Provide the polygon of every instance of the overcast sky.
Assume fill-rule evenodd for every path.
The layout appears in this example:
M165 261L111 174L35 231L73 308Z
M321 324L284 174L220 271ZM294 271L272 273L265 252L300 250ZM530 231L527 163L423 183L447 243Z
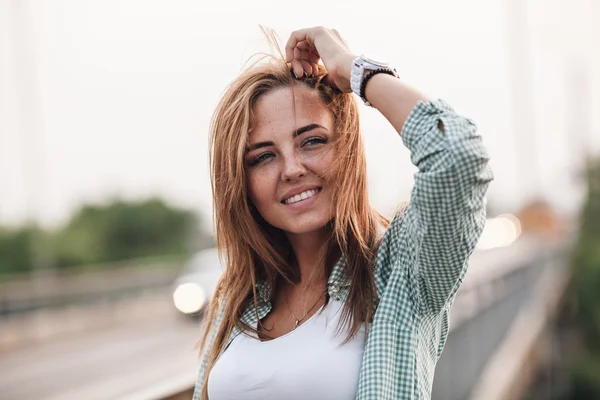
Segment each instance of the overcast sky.
M30 214L48 224L63 222L78 204L117 197L138 198L156 194L209 216L211 206L207 159L208 124L215 105L227 84L240 72L246 59L256 51L269 51L257 25L273 27L285 41L291 30L319 24L337 29L346 39L354 52L388 60L396 66L402 78L432 97L447 100L460 113L475 120L488 147L496 178L489 191L489 200L498 211L515 211L522 202L540 192L560 209L572 210L580 194L574 173L586 149L600 149L600 125L591 113L600 106L600 57L594 37L600 37L599 29L594 27L600 8L591 0L564 1L474 0L381 1L326 1L307 3L237 0L216 2L139 0L0 0L0 224L20 223ZM389 214L398 202L408 198L415 170L397 134L377 111L360 106L367 149L371 201L381 211Z

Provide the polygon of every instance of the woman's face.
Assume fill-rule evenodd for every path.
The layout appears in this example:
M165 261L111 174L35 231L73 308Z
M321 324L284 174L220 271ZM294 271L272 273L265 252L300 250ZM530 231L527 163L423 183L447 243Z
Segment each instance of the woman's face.
M302 86L295 86L293 95L291 88L283 87L271 91L260 98L254 108L255 124L249 138L245 159L246 173L250 199L264 219L273 226L292 234L301 234L313 232L322 229L333 217L332 191L325 181L325 177L333 165L335 133L333 123L333 117L320 98L318 92Z

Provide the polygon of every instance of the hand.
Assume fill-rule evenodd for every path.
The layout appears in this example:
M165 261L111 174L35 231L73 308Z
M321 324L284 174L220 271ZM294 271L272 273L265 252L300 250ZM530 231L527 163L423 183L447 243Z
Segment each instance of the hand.
M290 63L297 78L301 77L305 74L310 75L317 71L317 64L322 61L328 74L327 80L329 84L344 92L352 92L350 85L351 64L356 57L349 49L347 44L335 29L329 29L322 27L314 27L298 30L293 32L288 40L285 48L286 56L286 62Z

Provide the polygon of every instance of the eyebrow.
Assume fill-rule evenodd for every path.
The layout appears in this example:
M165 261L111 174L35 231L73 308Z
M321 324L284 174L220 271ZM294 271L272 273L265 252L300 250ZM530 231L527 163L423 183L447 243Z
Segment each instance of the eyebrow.
M312 123L294 130L292 134L293 138L295 138L307 132L318 128L322 128L328 131L329 130L320 124ZM269 141L265 141L263 142L259 142L251 145L247 147L246 152L250 152L263 147L273 146L275 142Z

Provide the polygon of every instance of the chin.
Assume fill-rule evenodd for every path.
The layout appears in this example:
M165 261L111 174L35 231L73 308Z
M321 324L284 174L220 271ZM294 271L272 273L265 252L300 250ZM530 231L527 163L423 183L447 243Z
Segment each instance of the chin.
M303 218L299 220L294 221L290 221L284 225L281 229L288 233L300 235L301 234L306 234L320 231L324 229L332 218L324 216L319 218Z

